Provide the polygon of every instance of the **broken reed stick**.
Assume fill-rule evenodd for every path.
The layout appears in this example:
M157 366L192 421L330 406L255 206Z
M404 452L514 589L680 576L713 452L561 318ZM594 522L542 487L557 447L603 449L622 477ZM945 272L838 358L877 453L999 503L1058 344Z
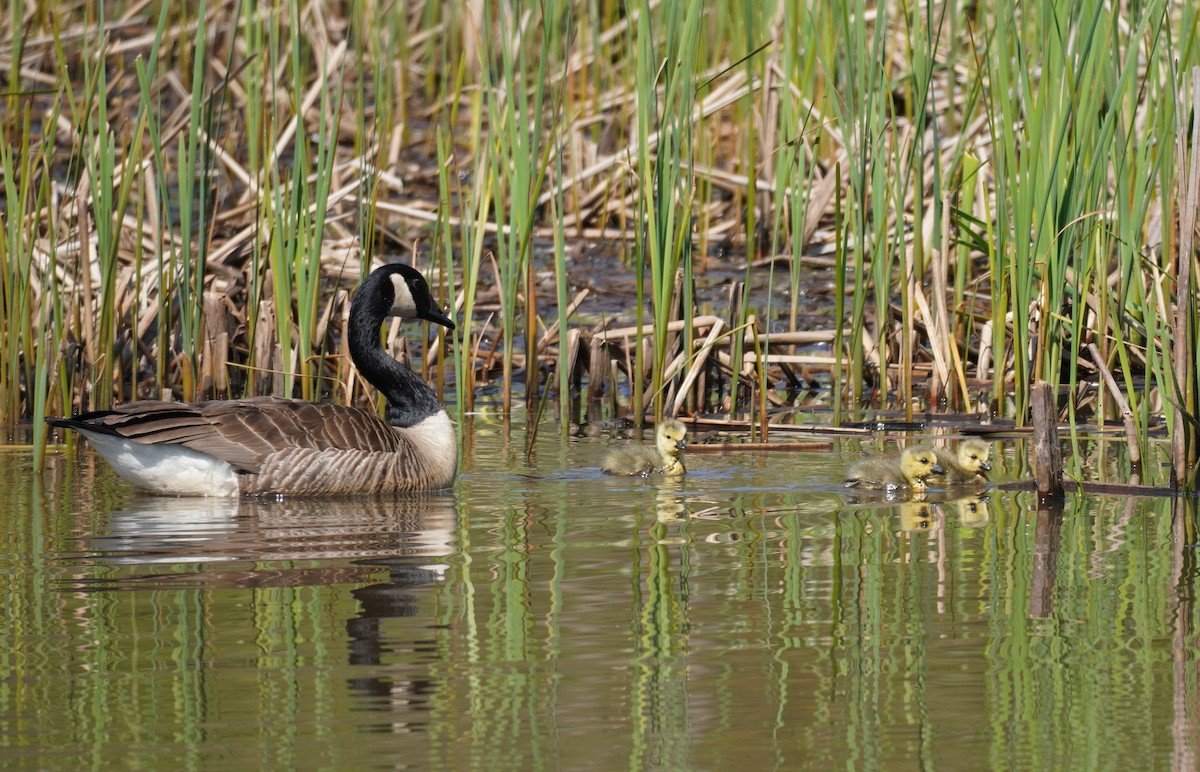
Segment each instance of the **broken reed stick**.
M693 385L707 362L709 353L720 337L723 330L724 322L717 318L710 330L708 335L695 354L691 365L682 382L673 402L670 407L668 414L673 416L677 415Z
M1188 371L1194 364L1191 332L1195 311L1192 301L1192 270L1197 214L1200 202L1200 127L1200 67L1193 67L1184 79L1180 102L1186 104L1189 85L1191 91L1192 113L1191 142L1187 142L1187 111L1181 110L1177 116L1179 123L1175 147L1179 209L1178 223L1179 243L1176 254L1176 298L1174 328L1170 344L1177 399L1183 404L1178 406L1173 417L1172 450L1173 482L1178 490L1186 486L1197 456L1196 441L1185 420L1185 408L1194 414L1196 406L1189 384Z
M1087 349L1118 406L1122 418L1129 456L1130 463L1134 474L1139 473L1141 466L1140 447L1133 415L1128 403L1094 343L1089 343Z
M686 453L721 453L745 451L779 451L802 452L830 452L833 448L833 442L748 442L744 443L724 443L689 445Z
M631 338L639 334L637 325L596 332L593 336L593 340L598 339L606 343L614 342L620 339ZM719 318L715 316L697 316L692 321L692 327L698 331L712 326ZM668 323L667 332L676 332L684 329L687 323L681 319ZM651 323L642 326L643 335L648 336L653 335L655 326Z
M1053 386L1044 381L1037 381L1032 388L1031 399L1034 442L1034 469L1040 508L1062 504L1063 498L1061 445L1058 440L1057 427L1057 409Z

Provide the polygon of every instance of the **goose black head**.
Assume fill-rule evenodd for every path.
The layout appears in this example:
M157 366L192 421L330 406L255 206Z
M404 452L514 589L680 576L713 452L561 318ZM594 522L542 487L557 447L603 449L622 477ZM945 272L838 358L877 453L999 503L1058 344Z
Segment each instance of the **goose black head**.
M436 304L425 278L419 271L405 264L392 263L374 270L364 281L358 292L371 299L376 308L384 308L384 315L421 319L455 330L455 324Z

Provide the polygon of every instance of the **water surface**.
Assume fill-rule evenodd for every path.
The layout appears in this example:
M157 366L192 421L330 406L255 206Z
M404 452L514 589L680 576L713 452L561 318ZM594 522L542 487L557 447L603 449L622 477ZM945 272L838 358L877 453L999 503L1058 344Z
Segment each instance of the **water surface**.
M0 450L0 764L8 768L150 767L508 769L1194 768L1199 704L1194 508L1171 499L1070 498L1060 518L1038 513L1030 494L997 491L967 500L912 503L846 499L839 490L840 473L857 454L850 445L825 453L689 454L690 475L682 482L609 478L598 471L606 439L562 439L548 424L529 453L521 430L475 422L459 482L451 492L400 499L242 502L156 498L133 492L90 453L52 453L39 483L25 448ZM1019 446L1000 446L1000 480L1022 476Z

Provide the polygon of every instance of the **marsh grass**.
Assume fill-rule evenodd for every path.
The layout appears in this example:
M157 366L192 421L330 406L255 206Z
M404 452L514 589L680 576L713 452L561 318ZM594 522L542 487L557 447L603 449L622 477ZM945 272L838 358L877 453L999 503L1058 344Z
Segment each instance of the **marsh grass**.
M1142 459L1162 432L1170 436L1174 483L1195 484L1197 407L1195 239L1197 11L1188 3L1157 0L1131 8L1085 0L1056 5L745 2L712 7L698 1L484 3L474 12L437 3L355 5L343 19L324 6L293 3L283 14L225 0L194 7L56 4L31 16L7 7L0 46L3 200L0 420L8 423L140 397L201 398L271 392L361 402L370 394L349 368L339 339L349 291L373 262L397 254L434 272L462 325L451 342L459 414L471 412L479 389L497 383L507 412L518 384L529 405L594 385L588 415L641 418L679 411L718 415L746 429L806 421L809 407L911 418L947 410L1024 423L1034 380L1057 385L1063 417L1074 425L1121 422ZM622 278L587 276L578 256L606 244L633 275L619 312L591 310L595 293L568 316L577 293ZM811 380L821 384L814 396L786 393ZM712 275L739 280L738 289L712 288ZM633 325L633 334L608 337L605 328Z

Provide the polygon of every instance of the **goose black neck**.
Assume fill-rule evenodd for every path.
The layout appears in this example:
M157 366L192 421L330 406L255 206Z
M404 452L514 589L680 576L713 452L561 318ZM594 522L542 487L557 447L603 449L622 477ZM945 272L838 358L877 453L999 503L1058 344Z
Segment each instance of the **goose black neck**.
M412 426L443 409L435 392L414 372L386 353L380 342L380 328L387 314L388 306L371 298L356 298L351 307L349 323L349 344L351 357L357 369L388 401L387 419L392 426L407 427Z

